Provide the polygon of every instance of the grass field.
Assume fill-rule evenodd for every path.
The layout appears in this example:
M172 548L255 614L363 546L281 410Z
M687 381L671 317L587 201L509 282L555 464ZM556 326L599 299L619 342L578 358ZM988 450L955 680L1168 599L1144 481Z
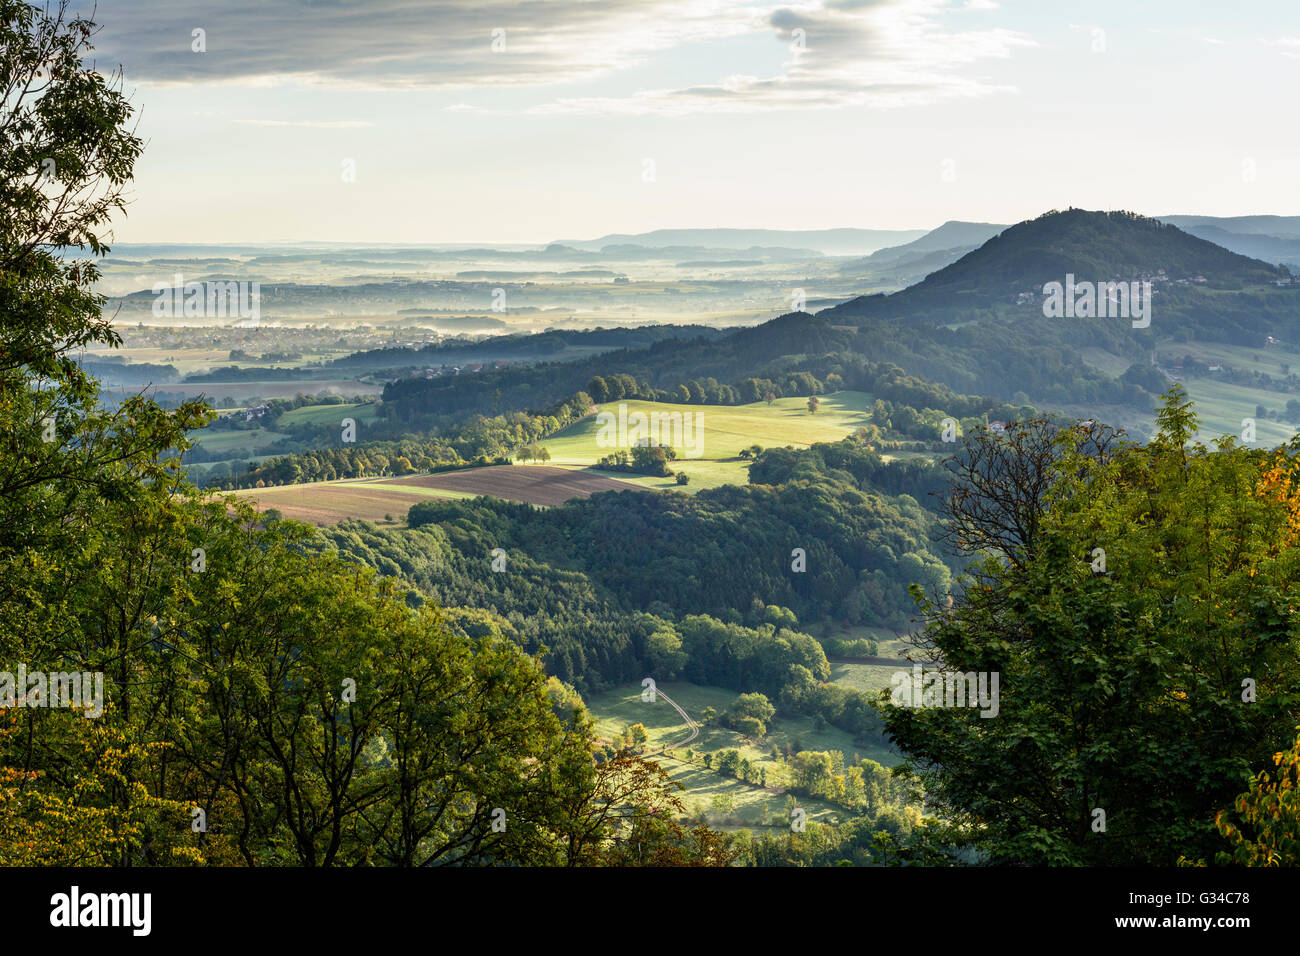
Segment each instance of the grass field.
M796 750L839 750L849 762L855 754L891 767L898 759L897 755L880 747L856 745L850 735L832 727L817 731L810 718L772 720L767 737L761 742L751 741L736 732L716 725L702 726L699 737L669 755L652 757L687 789L680 795L689 810L707 812L711 822L723 826L750 826L780 821L788 827L787 794L771 750L775 745L783 754L788 746ZM632 723L643 723L648 733L647 751L673 746L690 734L675 710L662 699L650 704L641 700L642 689L638 683L589 697L586 703L596 723L596 734L608 739L619 738ZM706 706L722 712L738 695L732 690L671 681L661 688L697 721ZM768 787L743 782L710 770L701 763L703 754L735 748L749 761L768 770ZM847 817L849 812L820 800L798 796L798 805L806 811L808 818L830 823ZM693 763L683 759L687 748L696 754Z
M374 403L364 404L332 404L310 405L289 411L280 416L277 425L287 428L305 424L336 424L349 417L359 422L373 421L378 415L378 405Z
M1241 436L1243 418L1256 418L1256 405L1282 411L1289 399L1300 397L1292 394L1232 384L1212 377L1182 378L1181 382L1194 404L1201 423L1197 438L1207 444L1224 435ZM1263 372L1280 377L1282 364L1294 364L1300 370L1300 357L1293 363L1288 353L1215 343L1188 342L1162 345L1156 352L1161 365L1180 364L1183 356L1189 355L1207 364L1222 364L1243 370ZM1099 348L1085 348L1081 355L1088 364L1111 375L1121 375L1132 363L1134 358L1114 354ZM1259 418L1256 422L1256 444L1271 447L1289 440L1295 432L1296 423L1280 422ZM1133 438L1147 440L1154 433L1154 415L1143 416L1141 427L1135 428L1128 422Z
M316 483L240 491L293 518L319 524L332 524L350 517L381 521L386 514L404 515L411 505L427 496L462 497L485 495L542 505L553 505L600 491L638 488L692 492L729 483L748 483L747 463L736 456L750 445L806 447L813 442L838 440L869 421L872 397L862 392L843 391L824 397L817 414L808 413L805 399L792 398L740 406L693 406L644 402L627 402L628 412L699 414L701 444L698 458L679 458L672 466L692 479L687 486L677 485L674 477L662 478L599 470L590 466L613 450L597 444L598 421L593 415L542 442L551 455L551 463L477 468L428 476ZM309 422L338 422L343 416L365 421L377 415L377 405L367 404L305 406L285 414L279 421L286 427ZM199 438L208 447L249 455L280 437L280 433L230 432ZM617 414L617 402L607 409ZM267 437L250 445L258 435Z
M200 429L190 433L191 438L207 451L214 453L228 452L230 458L247 458L288 435L283 433L261 429L241 430L218 430Z
M1196 378L1182 382L1195 406L1195 410L1200 419L1199 440L1206 443L1225 435L1233 435L1240 441L1244 418L1255 418L1257 405L1261 404L1270 409L1283 410L1288 399L1296 396L1242 386L1205 378ZM1256 446L1272 447L1290 440L1295 433L1294 425L1258 418L1256 422Z
M850 662L831 662L831 682L847 687L872 694L892 686L892 676L901 669L898 665L887 665Z
M839 440L870 421L873 397L863 392L843 391L820 397L821 406L815 414L807 412L807 398L776 399L770 406L762 402L738 406L689 405L636 401L607 402L600 410L618 414L620 405L626 405L628 415L638 412L697 416L690 420L698 423L697 454L678 446L678 459L671 464L672 470L685 472L692 480L686 487L676 486L673 478L620 475L623 479L647 488L677 488L688 492L729 483L746 484L748 479L747 463L737 457L741 450L755 444L765 447L806 447L813 443ZM596 416L589 416L540 443L550 452L552 465L589 467L617 449L598 445L599 423Z
M791 398L742 406L694 406L646 402L627 402L628 412L699 414L702 443L699 458L680 457L671 467L689 476L689 485L678 485L674 477L652 477L600 470L590 466L616 449L597 445L598 421L592 415L542 442L552 456L549 463L510 466L503 471L483 468L439 475L424 483L427 488L443 488L451 498L482 494L546 505L603 490L633 488L693 492L730 483L745 484L748 480L747 462L737 457L739 451L752 445L806 447L813 442L838 440L869 421L873 398L863 392L843 391L824 397L817 414L808 413L805 399ZM280 508L286 515L317 523L334 523L348 516L377 520L396 507L405 512L401 502L390 495L380 499L371 492L351 488L352 483L328 482L294 487L307 490L265 489L268 506ZM309 423L337 423L347 416L364 423L378 416L377 403L310 405L285 413L277 423L286 428ZM230 457L249 457L284 436L277 431L200 432L193 433L207 449L230 452ZM573 477L565 480L556 474L562 467ZM617 415L618 402L607 407Z
M1283 376L1282 366L1287 365L1294 371L1300 371L1300 355L1267 348L1262 349L1223 343L1193 341L1185 343L1170 343L1157 348L1157 357L1160 363L1165 366L1181 364L1183 357L1188 355L1207 364L1221 364L1246 371L1260 372L1279 377Z
M215 430L207 428L193 431L189 435L205 450L214 453L229 452L229 459L248 459L289 435L282 431L273 431L262 428L242 430ZM360 422L372 421L377 415L377 405L372 403L360 404L310 405L285 413L280 420L287 426L315 423L337 424L349 416ZM235 409L219 409L220 414L231 414Z
M872 694L892 686L891 681L894 674L910 666L903 662L907 654L914 649L904 636L883 628L854 626L836 631L832 636L845 640L859 638L868 638L876 640L878 648L878 659L873 662L847 661L831 661L831 682Z
M628 473L609 471L593 468L582 468L583 473L616 479L630 484L644 490L672 490L690 493L727 484L748 484L748 465L742 461L717 461L700 459L687 461L676 460L671 466L674 472L686 473L690 481L687 486L677 485L675 476L667 477L642 476Z

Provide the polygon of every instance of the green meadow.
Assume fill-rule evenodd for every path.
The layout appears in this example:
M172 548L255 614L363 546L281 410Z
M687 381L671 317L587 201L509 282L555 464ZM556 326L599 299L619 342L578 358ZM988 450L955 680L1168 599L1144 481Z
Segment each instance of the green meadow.
M768 447L804 447L817 442L837 441L870 422L873 396L862 392L842 391L819 397L820 406L815 414L808 411L806 398L786 398L737 406L692 405L629 400L604 403L599 410L619 414L619 405L625 405L628 413L698 415L698 455L682 447L676 448L679 458L672 463L672 470L686 473L690 479L688 486L676 486L675 479L596 471L649 488L691 491L728 484L746 484L748 479L747 461L738 458L740 451L753 445ZM594 414L541 442L551 455L550 465L590 467L617 449L598 445L599 421Z
M1181 379L1181 383L1193 402L1200 421L1198 440L1207 444L1227 434L1241 440L1244 418L1255 418L1256 444L1269 447L1284 443L1295 434L1297 423L1288 421L1285 414L1286 401L1300 396L1227 382L1212 375ZM1300 357L1274 350L1205 342L1166 343L1157 348L1158 360L1165 367L1178 364L1188 355L1207 364L1220 364L1244 371L1264 373L1276 377L1284 376L1283 366L1300 371ZM1095 347L1082 350L1082 356L1088 364L1110 375L1119 376L1132 364L1132 359ZM1133 438L1146 441L1154 431L1154 417L1145 415L1142 429L1130 429ZM1282 413L1282 422L1256 417L1257 405Z
M340 423L343 418L352 418L359 422L371 421L378 416L378 404L371 403L307 405L284 413L277 422L280 427L287 428L308 424L315 425Z
M288 436L284 433L259 428L247 430L216 430L200 429L190 433L190 437L206 450L215 453L228 452L230 458L246 458Z
M899 756L879 746L855 744L851 735L834 727L816 728L811 718L773 718L763 740L752 740L715 722L700 728L699 736L683 745L690 732L675 709L661 698L652 703L641 700L642 687L637 683L587 697L586 704L596 724L596 736L616 740L634 723L643 723L647 732L647 753L670 747L670 752L652 757L686 788L680 795L689 812L705 813L711 823L724 827L788 824L790 799L806 811L808 819L830 822L849 817L848 811L821 800L784 793L787 781L772 751L839 750L849 763L856 756L892 767ZM720 713L737 698L736 691L675 681L662 684L661 689L698 722L706 706ZM767 769L767 786L738 780L705 767L703 756L734 748L754 766Z

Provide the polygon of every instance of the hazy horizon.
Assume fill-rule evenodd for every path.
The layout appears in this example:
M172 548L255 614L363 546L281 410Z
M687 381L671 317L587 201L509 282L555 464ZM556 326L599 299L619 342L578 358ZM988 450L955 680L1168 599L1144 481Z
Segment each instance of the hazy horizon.
M116 225L123 242L297 242L536 245L559 237L674 228L931 228L949 220L1015 223L1056 208L1171 210L1191 203L1206 216L1267 214L1300 207L1296 127L1274 103L1293 81L1300 51L1300 8L1273 0L1248 20L1233 10L1202 11L1166 0L1141 6L1101 0L1083 14L1028 0L806 0L618 0L578 2L380 0L364 5L234 0L218 12L192 1L115 0L103 7L95 57L101 67L121 63L146 142L127 216Z
M170 239L165 237L154 239L118 239L113 246L184 246L223 247L276 246L366 248L432 248L455 250L478 246L502 249L544 247L553 243L567 241L561 238L496 240L472 237L458 240L401 241L335 240L291 238L279 239L250 238L215 241L187 239ZM949 222L976 222L972 220L947 219L931 226L882 226L871 223L844 225L828 225L785 229L766 226L737 226L728 224L659 226L652 229L607 228L586 236L568 236L566 240L589 242L613 235L637 235L663 231L775 231L793 233L814 233L850 230L893 232L930 232ZM1162 220L1173 217L1204 217L1208 219L1228 219L1250 217L1270 217L1283 218L1300 217L1300 212L1280 212L1273 210L1265 212L1212 214L1198 211L1154 214L1140 210L1126 210L1150 218ZM1050 211L1044 208L1039 213L1020 219L1005 218L979 221L1008 226L1035 218ZM1120 207L1100 207L1089 211L1118 211Z

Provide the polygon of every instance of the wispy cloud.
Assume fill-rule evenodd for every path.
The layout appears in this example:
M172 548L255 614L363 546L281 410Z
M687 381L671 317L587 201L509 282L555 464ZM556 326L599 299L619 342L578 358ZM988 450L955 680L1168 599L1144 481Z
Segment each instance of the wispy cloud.
M1011 89L963 71L980 61L1008 57L1015 49L1036 45L1026 34L1006 29L946 25L965 11L948 0L811 0L777 7L778 0L371 0L359 4L345 0L230 0L218 6L196 0L115 0L102 6L101 55L124 64L128 78L138 84L237 83L264 87L284 83L335 84L354 89L453 89L548 85L585 80L650 62L655 54L684 45L766 33L790 52L788 60L776 75L733 75L690 87L645 89L617 97L563 97L546 90L547 101L528 110L536 113L659 114L829 108L859 105L903 106L982 96ZM993 0L965 0L965 10L996 10ZM202 29L206 52L193 52L192 31Z
M218 5L197 0L113 0L100 6L99 56L124 64L127 77L136 83L275 82L335 83L354 88L446 88L543 84L581 80L642 63L648 55L683 43L722 38L754 31L763 23L763 8L758 0L357 0L228 0ZM203 29L206 52L194 52L192 34Z
M946 30L942 21L951 8L942 0L826 0L822 3L779 9L768 17L767 27L778 41L789 44L790 56L783 73L768 77L733 75L710 85L642 91L622 98L568 98L533 108L534 112L654 114L672 115L696 112L747 112L772 109L819 109L861 105L908 106L1010 91L1015 88L962 74L960 69L983 60L1009 57L1015 49L1037 45L1026 34L1004 29Z
M1279 36L1268 38L1260 38L1260 43L1266 46L1277 48L1279 54L1284 57L1293 59L1300 58L1300 37L1288 36Z

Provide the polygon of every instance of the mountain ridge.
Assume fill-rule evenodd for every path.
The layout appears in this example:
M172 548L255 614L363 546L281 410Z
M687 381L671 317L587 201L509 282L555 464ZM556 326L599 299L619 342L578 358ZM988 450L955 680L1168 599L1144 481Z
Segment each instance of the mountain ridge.
M845 227L829 229L798 230L715 228L660 229L636 234L616 233L589 240L555 240L552 244L588 251L599 251L608 245L639 245L651 248L663 246L705 246L716 249L744 249L756 246L779 246L817 249L825 255L865 255L887 246L914 241L925 235L928 230L885 230Z
M1209 287L1236 288L1254 284L1263 285L1285 274L1278 267L1234 252L1158 220L1123 211L1092 211L1073 208L1053 211L1005 229L974 250L917 283L892 294L859 297L827 310L839 316L891 316L907 310L951 310L961 308L984 308L1015 301L1019 292L1040 293L1045 282L1064 280L1068 273L1080 280L1105 281L1154 276L1163 270L1169 279L1203 277Z

